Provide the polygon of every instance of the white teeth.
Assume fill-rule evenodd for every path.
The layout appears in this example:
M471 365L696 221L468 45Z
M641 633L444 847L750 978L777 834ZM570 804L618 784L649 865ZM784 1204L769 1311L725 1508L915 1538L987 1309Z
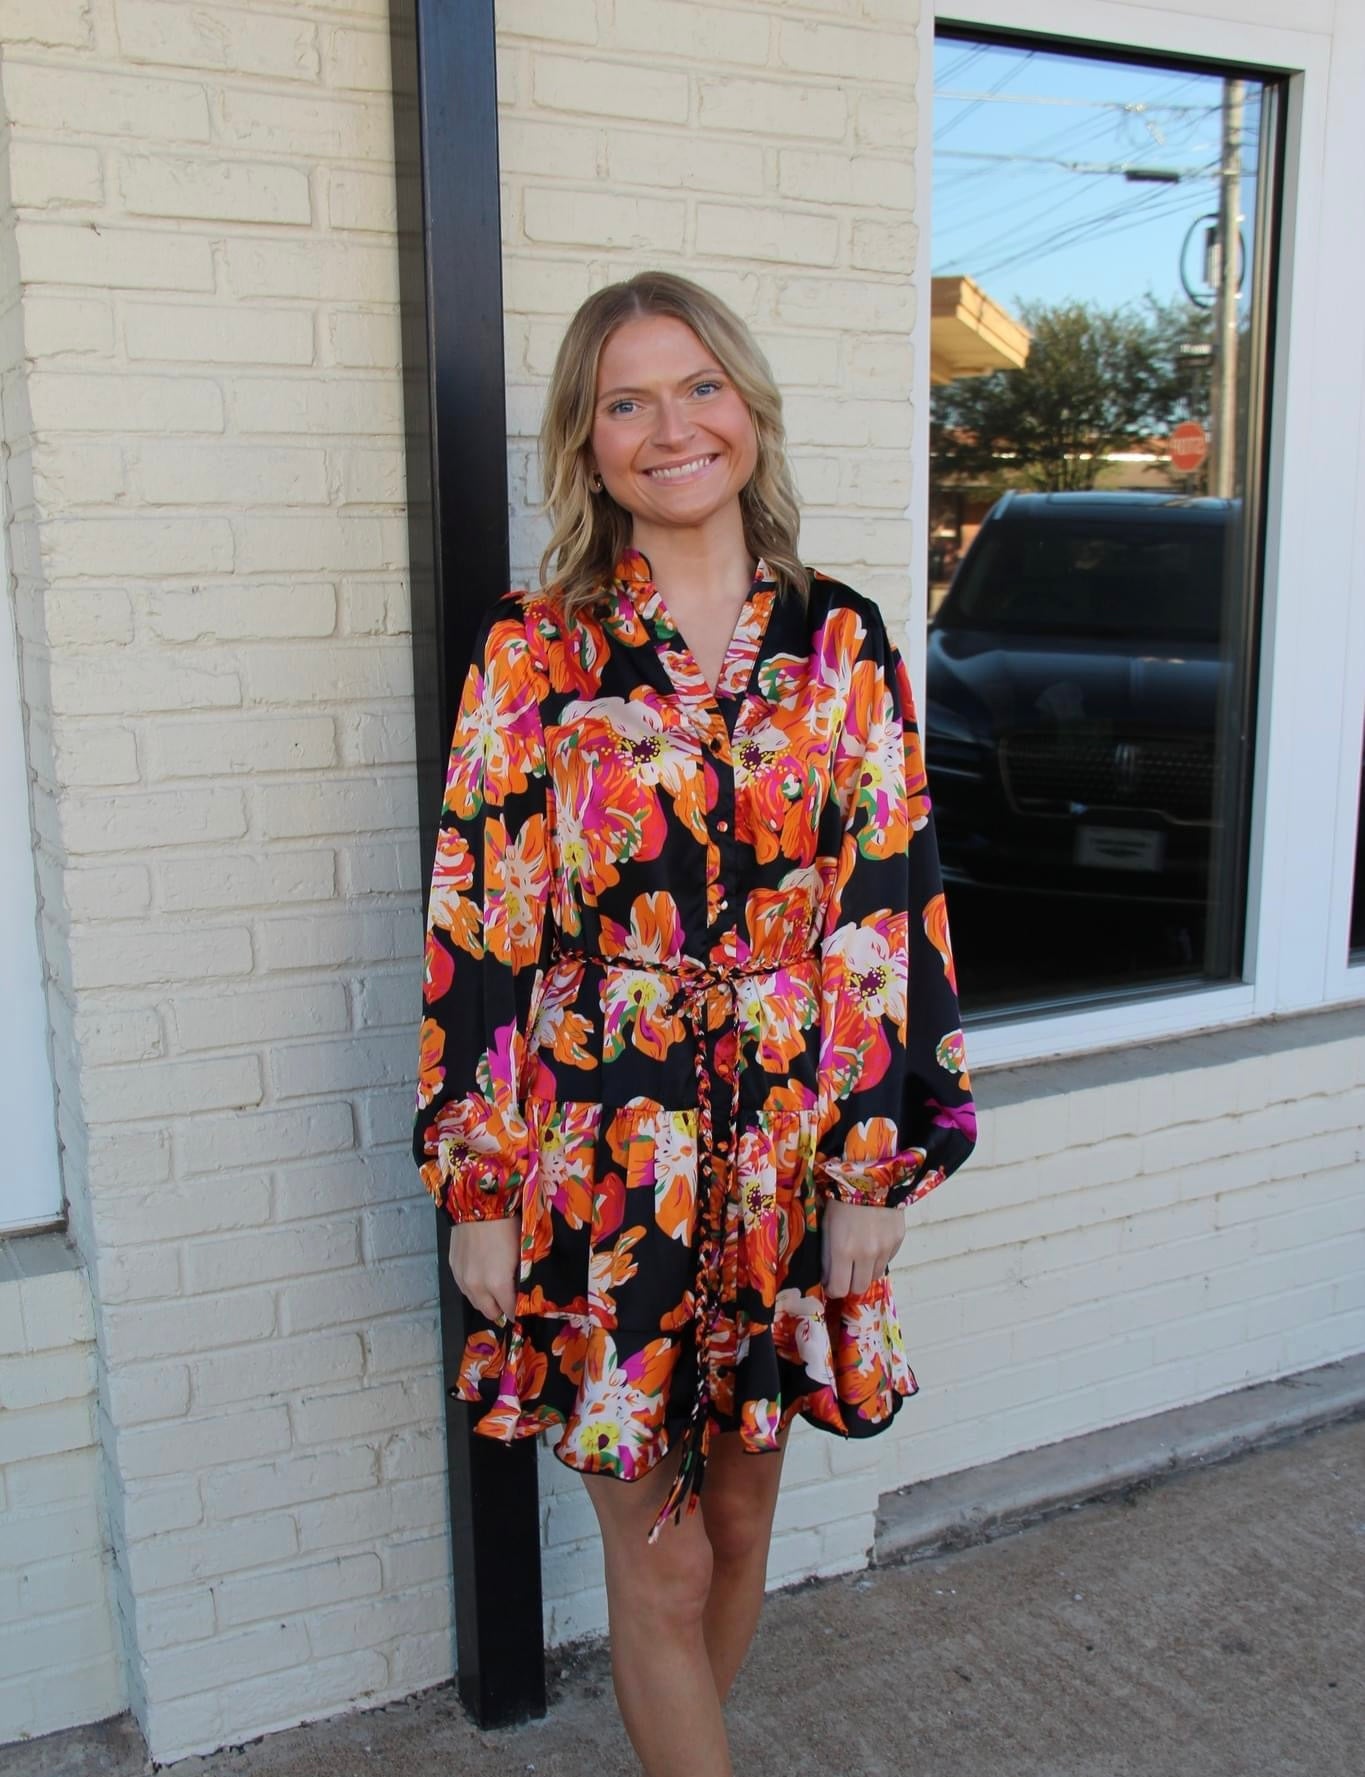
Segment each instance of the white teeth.
M703 456L686 463L665 468L658 468L647 471L651 478L659 480L674 480L684 478L706 466L714 459L710 456Z

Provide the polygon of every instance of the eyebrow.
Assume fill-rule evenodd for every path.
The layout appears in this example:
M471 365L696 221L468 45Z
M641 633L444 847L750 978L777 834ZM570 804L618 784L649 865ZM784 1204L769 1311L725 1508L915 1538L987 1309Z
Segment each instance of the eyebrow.
M695 370L679 380L675 386L680 387L707 377L722 377L725 373L718 366L707 366L699 370ZM599 401L624 395L644 394L649 391L633 386L620 386L603 392L597 397Z

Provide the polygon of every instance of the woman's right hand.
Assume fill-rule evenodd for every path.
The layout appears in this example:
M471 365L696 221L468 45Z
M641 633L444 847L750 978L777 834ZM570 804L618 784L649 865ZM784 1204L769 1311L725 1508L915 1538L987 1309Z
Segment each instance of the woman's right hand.
M449 1263L458 1288L480 1314L499 1324L515 1315L520 1255L520 1215L514 1215L498 1219L458 1223L450 1232Z

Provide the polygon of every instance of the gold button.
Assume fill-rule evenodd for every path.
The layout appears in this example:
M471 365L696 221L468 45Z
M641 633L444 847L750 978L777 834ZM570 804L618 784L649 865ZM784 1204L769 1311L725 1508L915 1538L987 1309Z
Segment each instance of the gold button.
M722 833L728 833L729 829L729 822L723 819L717 822L717 830Z

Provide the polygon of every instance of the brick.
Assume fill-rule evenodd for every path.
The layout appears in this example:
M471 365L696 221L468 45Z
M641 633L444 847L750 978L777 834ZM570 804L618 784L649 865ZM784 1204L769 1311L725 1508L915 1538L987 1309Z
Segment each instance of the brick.
M396 515L372 517L345 516L303 517L263 515L259 518L246 517L234 521L238 573L246 574L292 572L311 574L334 572L343 568L353 571L396 569L407 565L406 518ZM271 650L266 659L280 668L289 664L279 650Z
M287 1332L293 1334L334 1326L342 1315L362 1324L389 1313L412 1313L435 1300L438 1279L430 1257L373 1265L353 1273L343 1272L316 1279L288 1279L279 1293ZM324 1410L319 1406L308 1421L319 1439L327 1435L322 1429Z
M91 286L102 290L137 289L208 291L214 287L210 242L192 236L102 225L98 232L79 222L20 222L14 227L25 282Z
M11 140L9 155L10 199L15 208L55 209L68 206L101 205L103 198L103 173L101 156L96 148ZM0 38L9 38L0 16Z
M411 766L418 756L418 740L414 715L410 709L375 711L349 709L341 714L341 756L349 764L360 766Z
M327 318L333 360L343 367L388 369L397 367L401 361L401 333L396 313L333 311Z
M327 174L327 219L332 228L394 234L397 227L395 183L392 174L348 169Z
M377 92L386 95L392 92L392 79L388 36L386 32L343 28L328 29L323 35L323 74L327 85L337 88Z
M102 1563L72 1558L64 1558L36 1563L23 1569L17 1577L18 1607L14 1620L36 1621L43 1617L69 1611L93 1607L101 1611L105 1609L105 1575Z
M412 1136L412 1088L410 1082L399 1086L356 1094L356 1104L360 1114L362 1143L371 1147L380 1148L401 1146L401 1150L409 1150Z
M106 867L77 867L72 860L64 860L59 887L53 903L64 907L74 922L92 922L137 916L146 912L152 905L151 875L146 865L124 864Z
M254 1403L246 1410L210 1416L198 1416L167 1424L148 1426L121 1433L118 1440L118 1468L121 1476L132 1479L174 1475L189 1471L212 1469L224 1463L279 1453L291 1444L289 1413L285 1406Z
M30 1408L84 1400L92 1393L94 1386L94 1349L87 1344L75 1344L64 1349L60 1347L40 1354L29 1352L16 1356L0 1357L0 1410L16 1414ZM7 1444L4 1461L9 1461Z
M696 243L698 252L745 259L773 260L784 263L832 265L838 257L839 225L835 219L764 205L762 209L699 203L696 215Z
M504 305L507 310L519 313L544 313L561 318L586 297L594 286L587 267L579 259L552 260L542 255L520 256L509 250L504 253Z
M384 1579L378 1554L369 1551L224 1581L215 1591L220 1623L229 1628L266 1618L285 1616L379 1593Z
M44 506L56 508L66 505L92 505L113 504L121 501L126 491L122 445L74 441L63 436L59 444L37 449L33 457L35 499Z
M819 279L794 277L780 280L776 295L776 315L779 320L802 324L840 325L847 329L907 333L913 326L916 299L913 287L903 280L895 282L835 278Z
M199 1294L232 1289L252 1282L319 1274L357 1264L359 1257L358 1228L353 1220L307 1222L287 1229L268 1228L259 1232L205 1238L187 1245L184 1255L187 1290Z
M448 1588L440 1583L402 1595L390 1596L314 1612L308 1620L308 1640L315 1656L319 1658L404 1640L410 1635L450 1628L451 1606Z
M118 168L118 182L124 210L133 215L308 225L312 218L308 174L298 168L260 163L235 164L231 162L164 155L124 156Z
M261 959L265 969L320 967L335 968L338 964L381 962L417 957L422 946L420 912L415 907L391 910L371 910L355 914L341 913L272 920L261 932Z
M374 435L403 432L402 389L391 379L347 379L335 378L265 379L243 378L234 385L234 403L238 427L244 432L300 432L314 438L318 433Z
M441 1330L439 1320L434 1312L415 1315L388 1315L365 1330L365 1370L370 1377L397 1374L408 1376L417 1370L438 1364L441 1358ZM427 1210L427 1237L433 1249L436 1241L435 1215Z
M137 361L157 360L175 362L310 365L314 357L313 321L310 314L298 309L271 309L254 303L249 310L200 305L132 304L125 306L125 337L129 359ZM248 454L214 447L216 459L235 454L240 460ZM219 482L208 500L237 497L223 491ZM291 494L276 492L275 500L288 501ZM183 478L177 478L172 485L183 487Z
M133 633L132 609L128 593L120 588L54 588L47 589L41 603L43 627L47 644L55 648L120 644L131 641Z
M248 829L242 791L215 787L209 788L138 793L68 792L60 803L61 836L68 851L76 854L207 842L242 837Z
M83 1131L87 1174L99 1178L103 1191L116 1192L128 1186L155 1186L169 1180L170 1145L167 1133L160 1130L113 1127ZM141 1237L145 1238L145 1225Z
M406 497L406 467L403 452L395 448L390 450L339 449L329 453L333 474L338 480L340 498L343 504L374 504L404 505Z
M809 545L820 559L900 566L909 561L913 533L909 521L898 518L878 518L867 515L847 519L817 513L809 519Z
M141 1650L153 1651L205 1640L213 1635L216 1627L215 1598L218 1589L205 1586L183 1594L158 1596L150 1607L139 1612L138 1645Z
M271 989L262 987L221 993L207 998L175 997L170 1014L179 1049L186 1050L227 1047L239 1044L271 1043L279 1039L342 1033L350 1027L346 991L340 982L326 981Z
M330 1103L280 1111L261 1110L249 1118L196 1118L176 1132L175 1145L181 1169L188 1175L239 1169L343 1151L353 1145L354 1135L350 1106L344 1103Z
M121 1428L186 1416L190 1405L189 1370L182 1364L173 1365L159 1362L149 1366L125 1366L107 1378L104 1395L107 1410L111 1419Z
M345 883L344 892L350 895L416 893L423 887L421 859L415 843L379 844L350 846L343 855Z
M205 1475L203 1485L207 1508L215 1520L229 1520L236 1517L261 1515L308 1501L342 1499L348 1494L371 1490L378 1484L378 1456L367 1444L345 1444L334 1450L296 1451L272 1462L237 1466L226 1472Z
M48 1512L60 1506L72 1506L95 1518L94 1502L99 1484L99 1457L96 1447L6 1465L5 1476L8 1516L11 1523L30 1511ZM16 1568L22 1564L22 1556L10 1564ZM36 1553L27 1558L40 1559Z
M173 1242L211 1232L264 1226L270 1217L271 1194L268 1179L248 1177L217 1181L211 1193L196 1185L140 1185L113 1193L103 1192L94 1206L94 1225L103 1248L111 1250L126 1245L140 1247L150 1240Z
M335 586L328 582L282 585L237 583L220 586L198 586L192 589L156 589L148 602L148 627L158 639L171 642L331 635L337 618Z
M26 354L35 361L66 356L106 357L112 353L114 345L113 311L106 303L92 299L61 300L53 298L35 299L26 302L24 316ZM38 491L38 463L46 455L48 477L55 472L51 451L44 453L40 446L35 461L35 495ZM110 481L106 467L106 476L97 486L117 488L122 481ZM86 450L105 450L109 447L85 446ZM112 452L112 466L117 467L119 458ZM64 468L67 446L61 454Z
M256 1401L318 1385L359 1382L365 1360L360 1334L353 1331L319 1338L273 1339L265 1346L228 1351L197 1360L192 1367L194 1402L199 1410L247 1400ZM275 1238L287 1231L272 1229L266 1238Z
M788 136L801 141L816 139L837 140L844 138L848 125L848 105L844 93L836 87L813 87L784 82L732 79L710 80L703 78L699 84L701 126L703 130L732 130L766 138Z
M624 198L614 193L529 188L524 195L524 232L529 241L680 253L683 245L685 206L682 202L650 198Z
M497 35L523 36L535 39L555 39L584 44L595 44L598 39L595 0L500 0L497 15Z
M232 1108L240 1111L260 1103L262 1095L259 1059L253 1055L206 1060L146 1063L135 1066L86 1070L82 1080L82 1096L86 1114L95 1121L131 1121L144 1118L182 1116L199 1111Z
M400 579L375 579L348 577L341 582L341 604L343 628L350 633L410 635L411 619L407 583Z
M103 1007L96 1005L77 1009L71 1023L71 1040L80 1053L82 1066L91 1066L157 1057L164 1051L160 1020L153 1008Z
M284 297L323 301L398 303L397 257L389 243L333 242L311 236L307 241L254 240L228 237L219 249L228 291L239 298Z
M236 75L257 75L314 80L321 70L315 27L307 22L255 8L186 6L168 0L117 0L116 19L120 49L127 60L187 68L221 69Z
M324 1164L300 1164L282 1170L276 1179L274 1217L279 1222L327 1214L372 1203L411 1199L414 1193L414 1171L410 1155L396 1151L382 1154L370 1153L330 1159Z
M353 780L337 779L307 784L286 783L257 785L254 793L257 827L267 839L308 836L345 835L396 828L414 829L417 821L416 784L411 772L400 775Z
M35 427L49 433L105 431L123 433L221 432L224 421L222 394L215 383L200 378L42 372L30 376L29 387Z
M144 989L162 982L178 982L250 974L253 960L250 934L242 928L193 926L182 928L144 928L136 931L77 928L70 933L71 985L73 989L130 986Z
M203 908L269 907L290 902L329 900L335 895L335 861L331 851L318 850L306 852L268 853L258 856L237 852L207 860L166 860L159 872L162 906L168 911L190 911Z
M216 130L221 140L231 147L280 152L293 156L333 157L359 161L386 161L393 152L391 115L387 104L378 100L345 100L332 97L293 97L275 91L233 87L220 92L215 98Z
M91 1397L33 1406L6 1419L5 1442L5 1461L7 1465L34 1458L87 1448L95 1441Z
M713 8L687 4L682 0L634 0L634 4L616 9L613 22L612 46L633 51L684 56L692 64L751 64L765 67L769 58L769 21L764 12L735 7Z
M175 1244L162 1242L153 1247L127 1248L100 1255L98 1275L101 1304L106 1304L155 1299L171 1299L181 1295L180 1254Z
M915 151L921 146L917 107L913 100L884 94L862 93L858 98L855 114L854 132L857 142L874 147Z
M901 161L838 153L785 149L779 155L778 190L785 197L837 205L875 206L903 210L914 208L915 186L913 167Z
M3 95L10 125L62 136L123 135L139 138L206 142L211 138L208 103L203 88L196 82L99 72L84 72L62 63L36 63L6 60L3 71Z
M304 1443L355 1441L416 1424L423 1425L439 1417L441 1381L434 1371L426 1376L313 1395L306 1395L290 1409L297 1437Z
M89 48L91 44L91 22L88 0L3 0L0 10L0 39L9 44L31 43L49 47Z
M417 1008L414 996L415 986L410 970L366 976L353 983L352 990L355 1002L357 1028L368 1029L397 1026L410 1030L412 1019Z
M335 764L337 756L334 722L329 715L269 718L239 716L227 722L210 719L193 722L157 724L148 735L148 774L154 778L219 777L269 771L311 770Z
M498 136L499 164L503 172L592 181L599 173L598 149L599 135L598 129L510 116L500 121ZM636 182L653 182L636 176ZM612 173L620 177L613 162ZM679 142L688 141L688 137L678 137ZM630 137L622 132L622 139L628 141Z
M366 642L362 644L305 645L254 652L247 661L252 703L301 704L315 702L371 702L378 699L407 699L412 691L412 650L406 642Z
M315 1712L330 1707L341 1713L391 1693L387 1663L383 1654L368 1648L331 1659L310 1658L305 1666L248 1680L223 1689L223 1705L238 1732L264 1732L296 1722L301 1707L299 1699L306 1696L310 1710Z
M136 449L137 477L143 498L159 506L184 506L323 505L329 500L326 452L287 444L222 445L156 444L149 442ZM307 601L318 589L295 583L288 591ZM280 588L251 588L252 597L262 591L274 592L278 605Z
M108 1620L105 1614L78 1610L59 1614L44 1621L29 1621L17 1627L0 1630L0 1669L9 1673L39 1672L81 1659L94 1659L108 1650Z
M232 527L225 518L200 517L193 520L159 516L150 518L122 515L112 518L85 517L49 520L44 527L44 551L52 578L122 574L151 577L159 574L226 573L233 568L234 546Z
M901 453L887 453L883 456L870 452L860 452L856 457L846 462L844 492L848 505L902 511L908 506L912 496L912 468Z
M884 83L911 84L914 76L915 40L909 33L893 36L885 31L852 29L840 26L783 20L777 24L777 58L780 64L793 70Z
M88 1500L46 1508L38 1501L35 1509L8 1512L0 1522L0 1571L12 1572L29 1562L80 1555L99 1557L103 1541L95 1513ZM7 1463L7 1473L21 1473L38 1464L25 1461L16 1456L12 1463Z
M444 1426L434 1419L430 1423L406 1428L385 1439L381 1449L383 1475L386 1484L430 1475L443 1476L447 1473L446 1439Z
M378 1553L382 1563L384 1589L390 1593L422 1585L449 1574L451 1565L451 1540L448 1533L405 1538L382 1545Z
M533 92L535 105L552 110L596 114L612 117L633 116L654 123L687 121L689 111L688 75L643 67L635 63L623 67L597 60L582 60L536 55L533 64Z
M128 1584L140 1603L152 1608L150 1593L186 1586L290 1558L298 1552L298 1536L293 1519L286 1514L262 1514L244 1523L232 1522L158 1534L129 1545L122 1555Z
M165 1303L141 1303L130 1307L111 1306L104 1309L105 1361L114 1366L155 1359L179 1359L201 1351L273 1336L276 1324L274 1297L269 1290L239 1290L220 1297L187 1299ZM120 1464L120 1473L134 1472ZM146 1470L138 1472L175 1472Z
M865 388L870 392L884 389L888 385L909 390L913 382L913 350L909 341L889 336L874 337L850 340L848 351L850 387ZM1079 1097L1098 1104L1106 1103L1111 1095L1081 1093L1068 1095L1068 1100ZM1100 1123L1106 1122L1101 1112Z
M276 1098L309 1097L351 1090L363 1090L386 1084L404 1084L412 1078L414 1064L412 1034L410 1030L382 1036L348 1033L344 1040L276 1047L269 1058Z

